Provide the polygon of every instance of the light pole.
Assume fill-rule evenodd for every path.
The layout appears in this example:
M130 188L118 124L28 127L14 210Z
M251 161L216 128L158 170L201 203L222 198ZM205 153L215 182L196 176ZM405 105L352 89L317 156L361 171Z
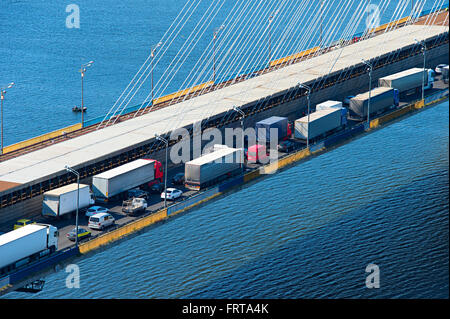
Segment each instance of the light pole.
M426 46L424 42L422 41L418 41L417 39L413 39L421 46L421 50L424 58L423 62L423 66L422 83L422 100L424 100L424 88L425 76L425 72L426 54Z
M298 84L299 88L303 88L307 90L307 105L308 103L307 110L308 113L307 118L307 147L309 150L309 135L310 117L310 98L311 88L308 86L300 83Z
M241 119L240 124L241 122L242 136L242 147L241 162L241 166L243 169L244 165L244 151L245 147L244 134L244 122L245 114L239 107L235 106L233 106L233 110L237 112L242 116Z
M94 62L95 61L91 61L87 63L82 65L80 70L81 74L81 115L82 113L81 122L81 126L84 127L84 108L83 89L83 83L84 75L88 67L90 67Z
M217 36L218 32L224 28L226 26L222 25L220 27L215 29L213 33L213 82L215 82L216 74L216 66L215 49L215 43Z
M167 169L168 161L168 140L164 139L164 138L157 134L155 134L155 138L160 141L164 142L166 144L165 163L165 171L164 178L165 176L164 193L164 207L166 208L167 190L167 177L168 173Z
M3 154L3 150L4 146L3 141L3 102L5 95L7 91L5 90L12 88L15 84L14 82L10 82L6 88L1 87L3 88L0 89L1 93L1 154Z
M151 98L151 103L153 106L154 95L153 97L154 91L154 86L153 69L154 67L153 60L155 53L156 49L163 44L161 43L163 42L159 42L159 43L151 47Z
M367 66L368 66L369 76L369 95L367 113L367 124L370 125L370 110L371 92L372 72L373 68L372 64L367 61L363 59L362 58L362 62Z
M78 222L79 204L79 181L80 177L79 173L67 165L65 165L65 169L69 172L75 174L77 177L77 201L76 220L76 247L78 247Z

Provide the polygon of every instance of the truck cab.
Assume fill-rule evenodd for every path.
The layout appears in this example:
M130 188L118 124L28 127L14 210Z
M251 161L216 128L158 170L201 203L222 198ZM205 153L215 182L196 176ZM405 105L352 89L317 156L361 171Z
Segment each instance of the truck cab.
M156 160L151 159L147 159L153 161L154 161L154 177L155 177L152 181L148 182L147 186L150 188L151 187L155 184L164 182L163 181L164 173L162 163Z
M265 145L260 144L256 144L249 147L247 153L247 161L251 163L266 163L267 161L267 150Z
M432 69L428 69L427 72L427 81L425 82L424 89L427 90L431 89L433 88L435 73Z

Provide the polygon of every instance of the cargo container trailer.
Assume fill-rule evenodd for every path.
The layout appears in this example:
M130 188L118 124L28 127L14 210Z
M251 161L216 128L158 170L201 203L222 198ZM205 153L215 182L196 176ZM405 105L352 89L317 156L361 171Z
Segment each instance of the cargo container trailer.
M310 143L311 142L319 138L324 137L342 128L342 110L338 108L325 108L312 113L311 113L309 117L309 126L308 123L308 116L305 116L295 121L295 131L294 136L296 139L305 140L309 138Z
M394 95L394 89L387 87L379 87L371 90L370 99L370 115L378 113L395 106ZM369 92L365 92L353 97L350 101L349 110L351 111L351 115L361 119L367 118L368 103L369 99Z
M77 207L78 187L78 183L73 183L50 191L43 193L42 214L44 216L54 217L58 218L65 215L70 216L70 214L76 211ZM95 202L91 191L89 185L81 184L79 186L79 210L90 206Z
M424 80L424 89L427 90L433 88L434 78L434 71L430 69L412 68L407 70L390 75L385 77L380 78L378 82L380 87L386 87L396 89L398 90L401 98L414 93L419 94L422 88L422 83Z

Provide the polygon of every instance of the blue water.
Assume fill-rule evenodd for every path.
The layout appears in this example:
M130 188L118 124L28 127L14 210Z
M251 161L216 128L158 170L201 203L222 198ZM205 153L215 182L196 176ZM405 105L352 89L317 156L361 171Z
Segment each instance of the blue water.
M0 87L12 81L16 83L15 87L8 91L4 106L4 133L5 145L9 145L47 132L80 122L82 114L74 114L71 110L73 106L80 105L81 85L79 70L81 64L94 60L93 66L88 69L85 78L84 93L85 105L89 108L85 120L105 115L125 88L150 52L150 47L159 42L186 2L182 0L169 0L165 1L149 0L118 1L114 0L78 0L73 2L80 7L80 29L66 29L66 6L72 2L39 0L28 1L14 0L1 0L0 5L0 31L2 35L0 43ZM218 77L226 78L253 65L264 62L267 44L263 40L249 46L247 41L265 31L268 13L258 21L256 11L259 0L220 1L202 0L184 26L154 71L155 83L161 76L211 3L217 4L204 29L206 33L197 37L198 41L185 61L181 57L175 62L182 67L166 88L155 85L160 95L176 91L188 84L185 80L192 70L201 72L194 66L211 41L213 30L225 22L226 26L222 31L223 37L229 29L243 31L235 35L236 45L241 50L228 54L240 61L244 57L250 59L245 63L230 63L231 69L219 68L220 63L227 54L229 46L217 50ZM267 1L267 13L281 9L272 25L272 38L273 58L279 58L316 45L319 34L318 27L312 32L307 32L308 20L302 20L288 37L283 37L283 31L288 27L287 16L293 6L281 6L285 1ZM324 12L325 31L333 14L338 16L341 23L336 29L342 31L350 20L353 10L338 13L344 6L333 5L336 1L329 6L334 10ZM242 16L234 18L235 26L226 19L233 6L244 2L250 4ZM390 21L394 15L398 1L390 1L389 5L382 7L380 24ZM149 78L129 106L140 104L151 90ZM307 0L309 4L302 13L302 18L308 19L317 13L317 1ZM211 79L211 71L190 84L197 84ZM201 64L211 69L211 51ZM365 30L365 17L354 31L359 32ZM427 0L424 9L430 9L434 2ZM299 38L304 41L299 48L294 48ZM249 23L253 28L244 28L239 23ZM355 9L359 1L353 0L351 8ZM219 49L222 37L216 41ZM379 0L370 2L379 5ZM405 14L411 11L407 8Z
M276 298L448 298L449 261L449 103L445 103L406 118L324 154L261 180L119 243L114 244L107 249L75 261L80 268L80 289L65 288L66 273L62 270L47 277L45 290L35 295L12 293L6 296L12 298ZM372 262L380 268L380 289L365 288L366 266Z

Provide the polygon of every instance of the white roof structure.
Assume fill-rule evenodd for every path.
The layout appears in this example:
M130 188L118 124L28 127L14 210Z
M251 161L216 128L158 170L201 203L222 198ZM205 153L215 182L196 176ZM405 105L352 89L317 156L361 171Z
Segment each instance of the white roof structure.
M154 161L149 160L145 159L139 159L134 161L133 161L115 168L96 175L95 176L96 178L109 179L136 169L147 165L151 165Z
M338 112L340 113L341 112L339 108L324 108L326 109L321 109L314 112L310 113L310 123L327 115L331 113ZM301 118L296 120L295 122L303 123L307 123L308 121L308 116L305 116Z
M388 87L379 87L375 88L370 91L371 93L371 97L374 97L381 94L385 93L385 92L393 90L392 88ZM352 98L352 100L368 100L369 98L369 92L364 92L362 93L361 93Z
M424 72L422 68L412 68L407 70L406 70L393 74L384 77L381 79L388 80L393 80L404 77L410 75Z
M299 82L306 83L333 72L357 65L362 64L361 59L369 60L404 47L417 44L415 39L420 41L449 31L446 26L410 25L326 53L322 55L247 80L149 113L94 132L89 133L0 163L0 180L4 181L24 184L29 183L35 183L63 173L65 164L75 168L101 160L147 142L157 134L163 135L177 128L184 127L206 118L231 110L236 106L240 107L295 87Z
M2 235L0 235L0 246L7 244L17 239L18 238L26 236L47 227L43 225L34 224L30 224L32 225L27 225L19 228L15 230L9 232Z
M233 148L229 147L224 147L226 148L220 148L210 153L204 155L188 162L187 161L186 165L193 165L200 166L214 161L234 153L240 150L240 149Z
M45 195L50 195L57 196L73 191L77 191L78 187L78 185L77 183L73 183L49 191L45 192ZM85 187L89 187L89 185L81 184L79 185L80 189Z

